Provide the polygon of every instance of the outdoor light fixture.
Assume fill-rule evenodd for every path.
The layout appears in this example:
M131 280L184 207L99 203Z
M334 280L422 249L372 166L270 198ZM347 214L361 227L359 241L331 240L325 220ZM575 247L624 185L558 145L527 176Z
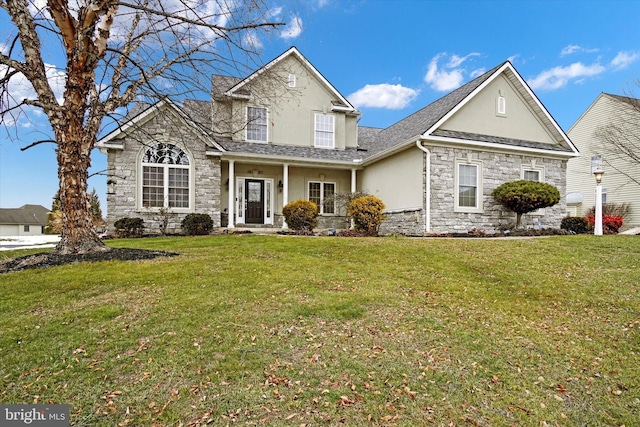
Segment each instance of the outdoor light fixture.
M278 186L279 192L282 192L283 190L283 184L282 180L279 180Z
M116 182L113 180L108 180L107 183L107 194L115 194L115 186Z
M603 234L602 213L602 188L601 183L604 172L601 165L597 165L593 170L593 172L596 182L595 214L594 235L599 236Z

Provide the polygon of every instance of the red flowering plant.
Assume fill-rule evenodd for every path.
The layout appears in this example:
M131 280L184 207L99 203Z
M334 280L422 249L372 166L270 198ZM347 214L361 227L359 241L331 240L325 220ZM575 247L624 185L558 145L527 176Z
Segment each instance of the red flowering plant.
M623 219L621 216L611 215L603 215L602 222L603 234L617 234L619 229L623 226ZM587 218L589 229L593 230L595 223L595 217L590 215L585 218Z

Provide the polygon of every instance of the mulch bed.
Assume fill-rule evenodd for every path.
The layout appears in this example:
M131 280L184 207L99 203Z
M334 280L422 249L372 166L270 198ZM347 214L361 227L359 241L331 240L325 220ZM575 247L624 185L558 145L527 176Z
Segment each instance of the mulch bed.
M159 257L167 257L176 256L180 254L170 252L122 248L112 248L111 250L84 254L71 254L61 255L53 253L39 253L10 259L0 262L0 273L14 272L29 269L46 268L79 262L94 262L114 260L125 261L150 260Z

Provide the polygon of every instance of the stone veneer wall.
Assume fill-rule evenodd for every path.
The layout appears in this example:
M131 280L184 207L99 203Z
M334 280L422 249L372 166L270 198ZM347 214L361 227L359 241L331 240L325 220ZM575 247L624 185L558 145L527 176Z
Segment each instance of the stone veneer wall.
M534 213L523 215L522 226L529 228L535 227L539 219L542 228L559 228L561 220L566 214L566 160L545 158L541 157L439 147L430 147L431 155L431 233L467 232L473 229L481 230L486 233L497 233L515 225L516 215L497 204L491 195L492 191L502 183L521 179L521 169L529 167L544 168L544 181L557 187L561 195L561 201L554 206L544 209L543 215ZM454 212L454 176L456 159L465 160L470 157L474 161L482 161L483 190L483 213L468 213ZM390 234L396 232L408 235L424 235L424 208L402 211L387 212L387 219L381 226L380 234Z
M141 160L141 151L147 147L159 142L173 144L188 152L192 164L191 173L194 174L190 184L194 186L192 209L188 212L173 213L169 211L168 234L181 233L180 222L189 213L205 213L211 215L215 227L219 227L221 223L220 207L221 175L221 162L218 157L206 156L207 145L189 130L183 123L171 113L157 114L153 119L144 124L144 132L140 131L124 140L124 150L110 149L108 153L108 166L109 174L116 182L116 194L107 194L107 232L114 232L114 221L124 217L142 217L145 225L145 233L159 233L163 217L159 212L146 208L139 208L137 201L139 192L137 174L141 169L138 164Z

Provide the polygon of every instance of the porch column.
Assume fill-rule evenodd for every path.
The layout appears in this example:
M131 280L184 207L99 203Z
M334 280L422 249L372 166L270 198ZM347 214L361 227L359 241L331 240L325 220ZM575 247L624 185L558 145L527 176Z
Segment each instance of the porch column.
M356 185L356 169L351 169L351 193L355 193L356 191L357 186ZM354 229L354 222L353 217L350 222L350 229Z
M289 165L285 163L283 166L283 200L282 207L286 206L288 203L288 175ZM287 229L288 227L283 215L283 223L282 227L283 229Z
M229 185L228 208L228 228L235 228L235 175L235 160L229 160Z
M355 193L356 191L356 169L351 169L351 193Z

